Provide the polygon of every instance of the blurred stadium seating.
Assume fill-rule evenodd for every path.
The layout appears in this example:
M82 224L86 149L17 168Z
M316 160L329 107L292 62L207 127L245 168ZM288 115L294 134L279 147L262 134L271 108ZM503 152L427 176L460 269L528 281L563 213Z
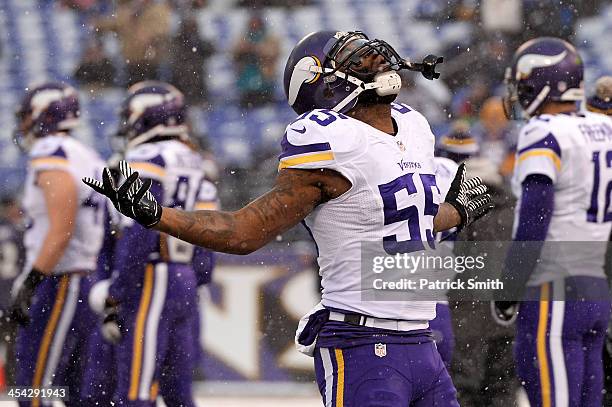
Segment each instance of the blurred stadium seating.
M311 5L291 8L267 8L262 11L270 31L281 40L281 56L278 61L278 82L275 104L246 111L239 106L231 50L242 34L251 10L234 6L237 0L208 0L206 8L196 11L201 35L214 42L217 51L202 68L208 77L210 107L193 109L191 116L196 132L207 135L211 149L222 165L248 169L260 158L253 153L260 149L275 151L286 125L296 114L285 104L282 86L282 73L287 55L297 40L309 32L321 29L359 29L392 43L401 54L416 59L430 53L441 53L455 43L467 47L479 38L474 38L475 27L468 22L447 20L444 24L433 23L427 16L433 14L440 1L420 0L314 0ZM15 110L21 96L28 85L51 79L73 83L72 75L80 60L83 48L94 34L86 16L76 11L62 7L55 0L0 0L0 179L2 183L0 196L13 194L21 189L25 173L25 160L12 141ZM107 158L111 152L109 137L117 128L117 110L125 92L120 87L93 91L81 89L83 124L76 133L80 138L93 145ZM588 91L598 76L612 72L612 55L609 51L612 28L612 4L608 4L596 16L578 19L574 39L585 61ZM217 342L207 344L209 348L216 348L233 355L245 366L243 353L250 355L254 365L266 352L275 356L293 347L275 349L272 335L265 336L266 329L277 333L290 344L294 325L293 318L306 312L300 309L283 317L282 324L263 323L270 311L244 316L240 304L234 308L248 323L242 324L259 332L261 322L262 340L255 334L235 338L248 349L242 353L226 347L225 338L216 336ZM321 405L315 388L302 368L303 361L293 359L291 368L267 369L276 359L270 358L258 368L256 377L268 380L289 380L299 375L306 393L299 400L251 398L249 406L310 406ZM261 286L276 296L281 289L285 297L297 298L294 287L312 286L314 296L315 282L303 279L314 279L314 271L306 269L298 276L280 273L274 269L276 279ZM224 384L236 379L244 387L243 376L226 367L227 355L208 354L205 367L211 371L206 378ZM247 406L243 398L232 399L198 389L202 406ZM208 307L209 323L213 326L227 316L227 303L217 302ZM119 46L116 39L106 38L104 45L111 57L120 63ZM313 300L300 291L300 301L309 308ZM286 387L285 394L296 394L293 387ZM174 15L173 26L178 27L178 16ZM277 307L277 303L268 300L267 306ZM264 262L253 262L263 269Z
M0 36L2 52L0 59L0 176L3 181L3 194L17 191L23 179L23 159L11 141L15 106L27 85L49 79L70 81L84 45L93 33L84 16L51 0L2 0L0 10ZM284 103L280 74L276 105L246 112L238 107L231 57L231 48L243 31L249 9L233 7L234 2L210 1L207 7L196 12L201 34L214 41L217 51L204 69L208 77L211 108L193 112L197 132L208 135L212 149L221 162L238 163L238 167L248 167L254 150L262 145L270 147L276 144L288 120L295 115ZM418 17L429 13L436 2L413 0L352 1L338 0L314 2L311 6L291 8L266 8L263 13L271 31L281 39L282 51L278 62L281 73L287 55L294 43L306 33L323 28L360 29L394 43L402 55L417 57L442 51L447 44L468 42L472 27L467 22L450 22L437 26ZM612 71L612 55L609 51L609 37L603 34L612 30L612 5L608 5L597 16L581 20L576 25L576 42L585 58L587 84L591 84L601 73ZM82 92L84 124L77 134L94 145L107 157L111 151L108 137L116 129L116 109L122 97L121 89L111 89L92 93ZM106 46L112 55L118 57L118 45L107 41ZM175 27L179 19L175 16Z

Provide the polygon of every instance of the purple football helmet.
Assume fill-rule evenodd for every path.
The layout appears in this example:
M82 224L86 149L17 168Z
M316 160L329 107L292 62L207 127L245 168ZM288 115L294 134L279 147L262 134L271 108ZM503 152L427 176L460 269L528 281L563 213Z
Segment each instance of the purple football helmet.
M132 85L128 90L128 94L121 107L120 114L120 125L117 136L124 140L125 148L132 147L150 141L171 138L187 139L186 110L183 94L172 85L157 81L144 81Z
M516 110L522 110L522 118L529 118L536 114L545 102L573 102L582 101L584 97L583 82L583 75L584 69L582 60L574 46L562 39L550 37L541 37L529 41L520 46L514 55L512 65L506 69L505 82L507 86L507 93L504 99L504 105L506 113L509 118L517 118ZM516 109L518 104L521 109Z
M79 124L80 109L77 91L71 86L61 83L46 83L28 90L21 102L20 107L16 114L16 129L14 135L14 142L24 150L28 150L34 140L55 133L69 131Z
M390 103L399 92L401 87L401 80L396 71L407 67L408 62L402 59L394 49L384 41L376 39L371 40L362 32L319 31L306 35L293 49L286 64L284 75L284 89L290 106L299 114L318 108L325 108L340 112L347 112L355 106L360 95L365 91L371 95L377 95ZM384 69L376 72L370 72L360 69L361 59L375 53L384 57Z

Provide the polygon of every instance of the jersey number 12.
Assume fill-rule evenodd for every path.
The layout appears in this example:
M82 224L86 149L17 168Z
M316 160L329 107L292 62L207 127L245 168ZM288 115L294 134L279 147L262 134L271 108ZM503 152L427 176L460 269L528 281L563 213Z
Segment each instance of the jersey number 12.
M599 223L612 221L612 213L608 211L610 204L610 195L612 191L612 180L609 171L612 167L612 151L608 151L603 154L599 151L593 152L592 161L594 165L593 188L591 194L590 206L587 211L587 222ZM603 186L605 194L604 197L603 208L600 208L600 191ZM603 158L603 163L601 162Z

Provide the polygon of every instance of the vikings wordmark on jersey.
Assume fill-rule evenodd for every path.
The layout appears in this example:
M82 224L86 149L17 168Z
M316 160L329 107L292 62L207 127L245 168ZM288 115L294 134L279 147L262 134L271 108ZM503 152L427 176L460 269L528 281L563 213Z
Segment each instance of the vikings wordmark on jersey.
M301 116L287 127L282 143L279 168L319 169L326 168L337 171L349 180L353 186L345 194L316 208L304 221L319 248L319 263L323 289L321 302L325 306L385 318L427 321L435 317L435 303L425 301L398 303L394 301L363 301L361 254L363 242L383 242L383 255L417 251L433 246L433 220L440 202L440 193L436 185L433 155L434 138L424 117L404 104L392 104L392 115L398 126L398 134L393 137L348 116L328 110L315 110ZM403 150L397 142L412 146Z
M359 405L378 391L400 400L417 399L419 394L427 395L422 401L443 400L450 406L454 404L455 390L428 330L428 321L435 317L436 305L435 301L367 301L362 298L368 288L362 285L361 251L363 242L379 242L383 255L423 250L434 246L433 223L441 198L436 182L433 152L434 138L424 117L405 104L391 104L392 116L399 130L395 136L383 133L365 123L327 109L317 109L302 115L288 126L283 140L279 168L314 169L325 168L337 171L349 180L353 186L344 194L318 207L303 220L318 246L320 273L322 280L322 303L303 319L297 332L298 348L314 356L317 381L326 406ZM319 333L314 346L304 346L298 339L303 335L308 337L312 321L320 317L322 307L332 311L351 312L390 320L399 320L395 325L396 335L376 328L354 327L336 322L327 323ZM424 376L434 375L440 378L436 386L418 382L413 389L403 389L402 372L413 369L408 359L431 370L423 371ZM388 382L378 383L377 375L384 371L388 380L396 384L393 390L388 389ZM362 389L354 394L349 382ZM343 349L347 344L363 345L352 349ZM367 380L369 386L357 386ZM409 346L421 342L422 347ZM382 331L385 342L381 342Z

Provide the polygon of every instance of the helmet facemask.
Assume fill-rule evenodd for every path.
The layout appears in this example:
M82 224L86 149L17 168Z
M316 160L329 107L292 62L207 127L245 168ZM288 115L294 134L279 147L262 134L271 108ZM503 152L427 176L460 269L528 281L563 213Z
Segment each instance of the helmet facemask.
M508 120L518 120L522 118L521 107L519 103L517 84L512 77L512 68L508 67L505 73L504 83L506 88L506 92L502 99L502 103L505 115Z
M402 59L396 51L387 43L381 40L369 40L365 34L357 31L346 33L335 42L330 49L326 51L326 61L330 66L324 69L322 75L329 92L333 92L335 88L348 88L356 86L353 92L337 105L334 110L340 111L356 99L361 103L365 104L390 103L395 99L401 88L401 79L397 71L402 68ZM385 62L380 64L373 70L363 67L363 60L373 55L382 56Z
M381 40L371 40L361 32L318 31L307 35L295 46L289 57L285 67L284 86L288 104L300 115L315 108L328 109L344 113L351 110L357 103L390 103L401 90L401 79L397 71L404 69L421 72L427 79L437 79L440 74L435 71L436 64L443 63L443 58L429 55L420 63L414 63L402 58L389 44Z
M15 114L15 128L13 132L13 142L21 151L25 153L29 151L36 138L34 131L35 122L32 117L31 112L32 111L20 109Z

